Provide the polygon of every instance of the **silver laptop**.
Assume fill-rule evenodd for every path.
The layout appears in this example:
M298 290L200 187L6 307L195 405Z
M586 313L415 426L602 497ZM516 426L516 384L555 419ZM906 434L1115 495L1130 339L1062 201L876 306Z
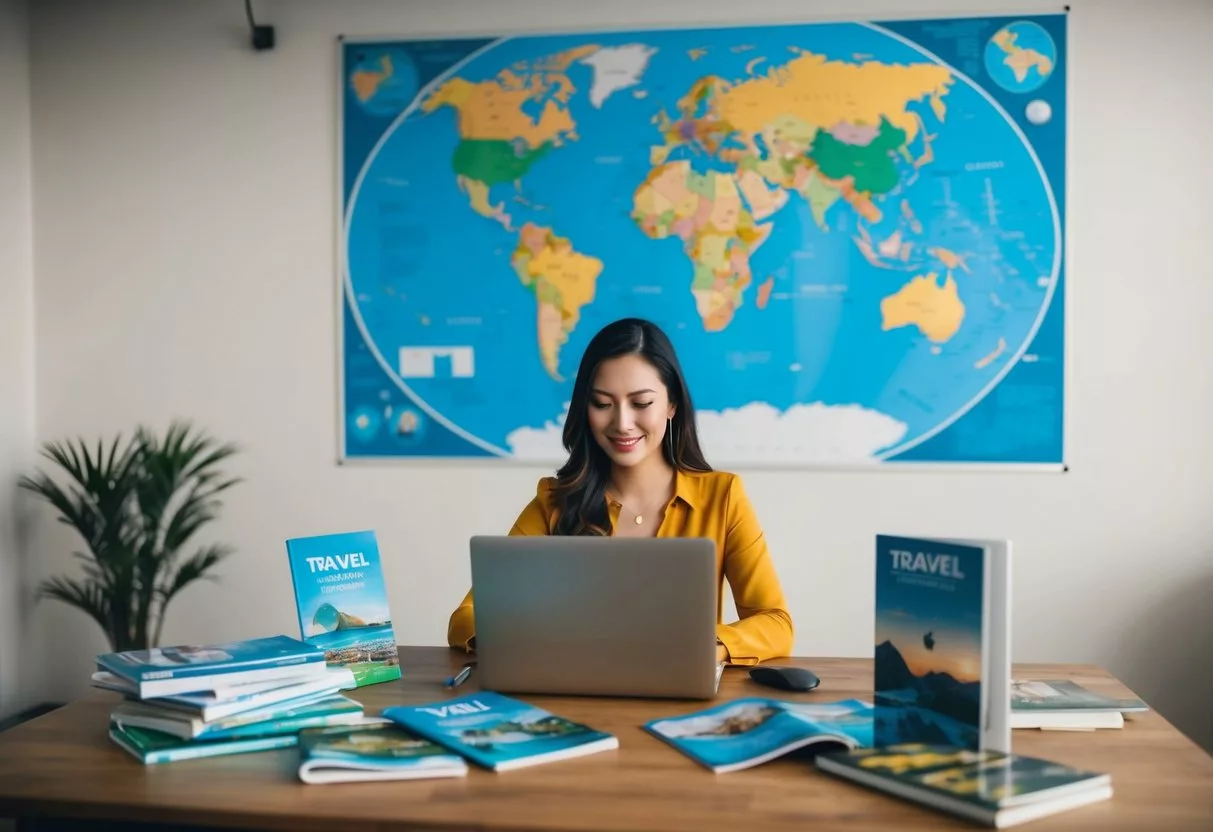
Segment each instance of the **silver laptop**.
M716 661L715 633L717 584L714 540L695 538L629 538L558 536L476 536L470 540L478 683L482 689L505 692L706 699L716 695L722 668Z

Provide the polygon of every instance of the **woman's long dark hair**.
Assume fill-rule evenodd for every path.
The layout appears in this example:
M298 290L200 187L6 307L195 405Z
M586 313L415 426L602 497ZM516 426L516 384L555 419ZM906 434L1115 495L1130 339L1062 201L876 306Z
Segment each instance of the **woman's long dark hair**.
M588 425L588 412L593 381L602 362L621 356L633 354L642 357L655 368L666 387L675 411L661 447L666 460L675 470L706 472L712 470L700 449L692 400L673 346L664 332L652 322L638 318L626 318L607 325L589 343L581 360L563 433L563 445L571 456L557 474L557 483L551 494L559 514L554 533L558 535L610 535L610 523L605 495L612 463L595 439Z

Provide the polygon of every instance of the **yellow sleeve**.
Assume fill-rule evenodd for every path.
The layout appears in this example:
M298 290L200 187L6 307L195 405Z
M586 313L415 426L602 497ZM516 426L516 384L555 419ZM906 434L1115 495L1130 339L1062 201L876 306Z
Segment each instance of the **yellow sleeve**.
M725 575L731 588L739 622L717 625L717 636L727 650L729 663L737 665L754 665L766 659L790 655L793 647L793 626L784 595L760 524L740 479L735 477L731 483L727 500L726 536L723 565Z
M536 495L524 509L516 520L509 533L512 536L540 536L549 534L548 515L548 495L550 488L547 480L541 480ZM451 615L448 624L448 643L451 648L462 650L469 653L474 651L475 641L474 611L472 590L469 590L460 604Z

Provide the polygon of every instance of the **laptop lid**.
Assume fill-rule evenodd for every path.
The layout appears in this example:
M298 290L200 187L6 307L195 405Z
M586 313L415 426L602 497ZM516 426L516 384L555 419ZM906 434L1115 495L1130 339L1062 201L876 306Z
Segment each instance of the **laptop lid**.
M698 538L630 538L562 536L476 536L470 542L478 679L481 688L502 692L693 698L713 698L719 680L715 641L717 580L715 541Z

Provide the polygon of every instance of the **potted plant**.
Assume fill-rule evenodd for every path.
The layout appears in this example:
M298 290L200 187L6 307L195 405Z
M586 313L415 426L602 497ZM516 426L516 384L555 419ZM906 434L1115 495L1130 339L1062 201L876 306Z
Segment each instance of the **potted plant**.
M47 500L58 512L60 521L72 527L83 538L85 550L73 553L83 561L83 577L57 576L40 582L37 598L55 598L83 610L101 626L113 651L158 647L168 605L176 595L195 580L212 577L213 568L233 550L219 542L198 546L186 554L194 535L218 514L220 493L240 481L220 473L220 464L238 451L233 445L219 442L186 423L173 421L163 437L141 426L126 443L119 434L107 447L99 440L93 449L82 439L46 443L41 454L56 464L69 479L62 486L44 472L20 479L20 486Z

